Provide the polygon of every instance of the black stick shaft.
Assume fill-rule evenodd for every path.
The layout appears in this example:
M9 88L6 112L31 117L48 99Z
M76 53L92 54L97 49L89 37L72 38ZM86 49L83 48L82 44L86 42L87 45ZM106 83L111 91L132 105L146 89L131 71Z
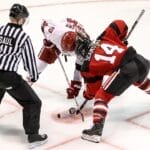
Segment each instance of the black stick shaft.
M142 9L138 17L135 21L130 30L126 38L126 40L127 40L133 31L135 27L145 12L145 11L146 10Z
M79 108L78 110L77 108L76 114L79 114L86 104L88 100L84 100L84 101Z

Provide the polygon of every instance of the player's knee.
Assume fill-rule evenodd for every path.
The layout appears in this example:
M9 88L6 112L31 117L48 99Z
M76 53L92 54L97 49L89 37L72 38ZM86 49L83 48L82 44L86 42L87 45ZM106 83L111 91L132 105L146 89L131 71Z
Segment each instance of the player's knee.
M101 99L105 101L107 103L115 96L113 94L109 93L102 88L100 88L96 94L95 97L95 99Z

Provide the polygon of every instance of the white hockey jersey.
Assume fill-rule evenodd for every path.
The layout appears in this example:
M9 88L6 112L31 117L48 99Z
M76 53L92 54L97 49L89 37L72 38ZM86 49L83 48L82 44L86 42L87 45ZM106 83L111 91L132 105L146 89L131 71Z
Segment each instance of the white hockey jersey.
M57 21L58 20L43 20L42 23L41 28L44 35L45 39L51 42L63 53L64 53L64 49L62 47L62 39L64 35L68 32L72 31L73 32L78 33L83 36L85 37L89 37L89 36L85 31L82 25L77 22L77 21L70 18L65 18L65 19ZM72 80L77 80L77 81L81 80L80 73L78 70L75 70L74 73L74 79ZM79 57L80 58L76 57L76 63L80 65L83 63L83 58Z
M51 20L43 20L41 27L44 35L47 40L52 42L62 53L65 50L62 47L62 39L66 33L70 31L73 32L81 34L86 37L88 36L83 27L83 26L76 21L72 19L69 18L65 18L67 19L57 21Z

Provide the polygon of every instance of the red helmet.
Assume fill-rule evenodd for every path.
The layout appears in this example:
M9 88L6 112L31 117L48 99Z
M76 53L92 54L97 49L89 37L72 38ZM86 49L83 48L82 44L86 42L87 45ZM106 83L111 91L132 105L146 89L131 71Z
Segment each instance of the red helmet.
M76 44L76 40L77 34L76 33L72 31L67 31L69 32L66 32L62 38L61 45L62 49L62 53L66 55L72 55L70 54L74 53L75 48Z
M115 20L108 26L111 28L116 32L120 40L124 40L126 36L128 31L128 27L126 23L122 20Z
M97 37L97 40L101 39L105 39L108 38L114 40L121 41L121 42L126 38L128 30L128 27L126 23L122 20L114 20L104 31L102 34Z

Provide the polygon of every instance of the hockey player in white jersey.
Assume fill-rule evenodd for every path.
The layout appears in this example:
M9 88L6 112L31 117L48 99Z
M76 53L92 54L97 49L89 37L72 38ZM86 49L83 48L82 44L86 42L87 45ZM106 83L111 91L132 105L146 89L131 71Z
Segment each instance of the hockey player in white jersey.
M41 25L41 29L44 35L43 45L40 52L38 56L37 64L38 70L39 73L43 72L43 71L49 63L50 64L54 63L58 57L61 53L64 55L69 56L73 55L79 47L84 47L88 46L91 41L89 36L86 32L83 26L77 21L70 18L66 18L58 21L54 20L43 20ZM84 58L80 56L80 57L77 56L76 58L74 74L73 80L71 80L70 88L69 86L67 89L67 98L69 99L73 98L78 95L79 92L81 87L80 64L81 65L84 59Z

